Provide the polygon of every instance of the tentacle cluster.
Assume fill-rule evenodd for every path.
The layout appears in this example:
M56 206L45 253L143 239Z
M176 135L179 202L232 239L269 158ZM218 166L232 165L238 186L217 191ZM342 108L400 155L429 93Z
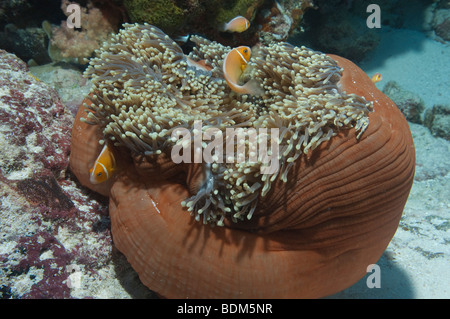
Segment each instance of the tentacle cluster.
M189 57L195 60L202 60L213 68L208 72L188 65L186 58L179 46L159 29L149 25L126 24L124 28L99 50L86 71L86 76L93 77L94 87L91 95L92 105L88 106L89 115L84 121L103 126L104 139L128 148L132 152L140 154L151 154L170 153L175 146L192 147L194 154L203 152L212 146L203 140L199 148L195 141L197 135L203 136L212 128L216 129L214 138L222 138L223 152L212 152L214 161L203 163L202 185L195 194L182 203L197 219L207 223L222 225L225 218L230 218L236 221L246 218L251 218L257 207L259 198L268 194L275 179L287 181L289 172L299 157L311 151L343 129L355 128L360 136L368 126L368 115L372 110L372 105L361 97L347 94L338 87L342 71L333 60L324 54L302 47L295 47L286 43L277 43L255 51L241 80L255 79L259 81L265 92L261 97L234 94L223 79L222 63L225 56L231 48L199 37L191 38L197 44ZM173 137L173 133L180 128L190 131L190 138L182 140ZM228 144L232 154L244 154L244 158L234 158L224 149ZM268 157L275 161L275 168L269 169ZM197 119L203 124L199 130L195 125ZM229 129L234 129L234 135L227 134Z

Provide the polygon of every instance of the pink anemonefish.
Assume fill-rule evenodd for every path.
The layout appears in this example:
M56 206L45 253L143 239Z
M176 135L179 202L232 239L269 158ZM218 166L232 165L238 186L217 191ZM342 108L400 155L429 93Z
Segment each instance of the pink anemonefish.
M96 160L93 166L89 171L90 175L90 182L93 184L98 184L106 181L112 176L116 169L116 164L115 160L114 155L110 147L106 143Z
M380 73L376 73L376 75L375 73L371 79L373 83L376 83L382 80L383 77L382 76Z
M212 68L212 66L208 65L204 59L196 61L186 56L186 60L188 65L189 66L202 70L206 71L210 71Z
M243 85L238 84L239 79L247 65L250 59L251 53L251 49L246 46L241 46L231 50L226 56L223 63L223 71L224 77L226 81L232 90L237 93L242 94L261 95L263 92L256 80L251 80Z
M231 32L236 32L240 33L248 29L250 25L250 24L249 20L242 16L237 16L231 20L227 23L225 23L222 27L222 31Z

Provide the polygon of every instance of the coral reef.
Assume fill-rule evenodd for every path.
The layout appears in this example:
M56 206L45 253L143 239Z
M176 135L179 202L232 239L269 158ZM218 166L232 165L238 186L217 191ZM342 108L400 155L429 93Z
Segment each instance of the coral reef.
M436 35L440 37L446 41L450 41L450 5L448 1L442 0L438 2L433 18L432 22L432 26L435 31Z
M366 25L366 17L362 17L358 14L342 5L336 5L336 1L316 1L314 2L318 9L316 10L308 10L304 17L305 32L293 37L289 41L293 43L301 43L310 46L314 49L343 56L353 61L360 61L366 57L369 52L376 48L380 40L380 38L375 29L369 29Z
M223 80L222 61L231 48L194 36L195 48L188 58L202 61L212 68L208 71L189 65L180 47L156 27L145 25L129 25L104 46L98 58L93 60L85 74L93 77L94 89L79 110L73 127L70 167L83 185L110 196L111 229L116 246L125 254L145 285L164 297L241 297L321 297L341 290L355 282L365 274L367 265L377 261L395 232L412 184L415 158L411 134L405 118L391 100L378 90L364 72L348 60L281 43L261 47L253 55L242 81L259 80L265 92L261 97L234 94ZM262 158L254 162L176 163L170 153L179 144L170 135L181 127L196 135L204 130L195 127L194 119L201 119L206 126L222 131L227 127L251 128L256 125L281 131L275 143L280 145L280 165L275 172L261 176ZM114 148L120 171L103 186L90 184L88 171L105 141ZM244 140L232 145L254 151L251 143ZM207 143L193 149L193 155L207 147ZM224 227L210 227L195 220L220 225ZM189 138L181 144L192 145Z
M31 75L26 64L14 55L0 49L0 142L0 227L2 235L0 239L0 298L98 298L115 297L126 298L130 296L123 288L117 289L121 274L130 278L129 282L139 296L149 296L149 292L142 293L127 265L123 257L112 251L107 209L102 198L81 191L67 173L71 126L73 122L73 116L62 104L55 90ZM76 269L81 276L80 286L69 288L68 280L71 274L70 269ZM101 286L107 284L109 291Z
M450 4L448 0L439 0L434 2L427 7L424 21L423 26L426 31L429 31L429 35L436 40L445 43L446 41L450 41Z
M170 35L174 36L179 36L180 34L199 33L215 38L220 38L226 42L233 41L233 37L229 34L220 34L221 26L226 22L239 15L244 16L252 22L259 7L263 4L263 0L243 0L224 2L219 0L209 1L202 0L198 1L156 0L124 0L123 2L131 22L144 23L149 23L160 28ZM253 28L245 33L245 38L250 39L257 29Z
M151 1L145 0L124 0L124 5L127 11L131 21L143 23L146 22L156 25L164 29L168 32L173 32L181 27L187 18L186 11L182 6L181 1L168 0L170 1L162 0Z
M405 89L401 88L399 84L394 81L390 81L386 83L383 89L383 93L393 100L394 102L404 115L408 121L415 123L422 123L422 119L421 117L424 110L424 102L421 97L414 93Z
M58 0L16 0L8 1L2 0L0 3L0 28L4 28L8 24L15 24L18 28L23 29L30 27L39 27L42 21L46 19L53 21L61 21L64 17L58 6L59 5Z
M425 111L424 121L424 125L429 128L434 137L441 137L450 140L450 105L434 105L433 107L429 108Z
M81 8L80 14L81 24L81 30L69 27L66 20L62 21L60 26L49 26L48 22L43 24L44 29L47 33L50 40L49 50L49 54L53 61L57 62L62 60L69 61L75 60L83 64L87 62L87 58L91 57L94 51L99 48L101 43L104 41L115 31L116 25L110 21L102 14L101 10L95 7L90 1L86 8ZM68 16L72 13L67 11L67 6L71 4L77 3L66 0L62 0L61 8L64 13Z
M208 8L215 11L215 16L213 21L211 21L212 25L216 25L219 26L229 21L235 17L240 15L252 18L257 9L263 4L263 0L241 0L228 3L224 3L221 1L215 1L216 8L213 8L214 4L208 4Z
M52 62L47 52L48 42L46 34L42 28L31 28L21 29L12 24L5 25L4 32L0 32L0 47L9 52L13 52L18 56L25 61L33 60L37 63L42 64Z
M67 109L75 116L79 106L82 102L84 98L89 92L92 84L84 78L81 71L67 64L61 63L56 64L54 63L29 67L30 73L37 77L38 79L47 84L56 90L61 100Z
M354 61L362 61L372 51L376 48L386 28L401 28L421 31L433 29L432 22L434 15L436 4L432 4L432 1L408 0L382 0L375 2L381 9L380 17L381 29L375 28L371 29L366 25L366 21L370 14L367 10L368 5L374 3L370 1L332 0L314 0L315 10L307 10L303 18L302 25L305 31L292 37L289 42L307 45L315 49L344 56Z
M284 0L276 1L252 0L222 1L218 0L210 1L173 1L124 0L124 5L132 22L147 23L157 26L170 35L174 37L184 34L192 33L205 35L206 37L216 39L220 42L229 45L235 45L240 43L253 44L260 42L267 44L272 42L283 41L290 35L296 31L305 11L313 6L312 0ZM228 34L221 32L221 25L240 15L245 16L251 23L250 29L241 34Z
M297 28L302 20L304 13L310 8L315 8L312 0L282 0L278 1L275 1L270 9L265 9L260 12L256 20L259 25L261 25L261 29L258 33L261 42L265 44L278 41L285 41L289 36L294 35L301 29L297 29Z

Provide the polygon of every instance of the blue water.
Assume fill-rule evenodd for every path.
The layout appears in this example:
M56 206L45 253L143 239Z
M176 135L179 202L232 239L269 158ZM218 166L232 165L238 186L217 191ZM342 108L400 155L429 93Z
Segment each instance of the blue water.
M395 29L387 27L383 27L380 33L381 40L377 48L372 52L358 65L371 76L373 74L377 72L382 74L383 80L376 85L382 89L387 82L393 80L399 83L404 89L415 92L424 100L426 109L436 104L448 104L450 101L450 45L442 43L432 39L423 32L410 29Z

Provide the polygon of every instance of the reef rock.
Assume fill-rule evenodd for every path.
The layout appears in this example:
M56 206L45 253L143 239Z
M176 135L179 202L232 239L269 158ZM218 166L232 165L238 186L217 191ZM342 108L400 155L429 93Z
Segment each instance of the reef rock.
M424 125L429 128L433 136L440 137L450 140L450 105L435 105L431 108L427 109L425 113Z
M295 43L311 47L320 51L336 54L347 58L356 62L361 61L372 51L377 47L380 41L380 36L376 28L372 29L368 28L366 24L367 15L365 6L362 12L364 12L365 16L360 15L362 10L352 9L352 2L355 7L357 2L348 1L348 6L342 5L340 1L313 1L318 10L308 10L304 16L305 32L294 38Z
M311 8L314 8L314 3L310 0L301 0L297 1L287 0L282 1L275 1L270 9L263 9L259 15L258 20L260 21L261 29L259 32L260 41L264 44L268 44L274 42L285 41L290 36L303 31L303 29L298 27L303 18L305 12Z
M8 24L0 34L0 47L10 52L13 52L19 56L22 60L28 61L32 59L39 64L49 63L51 61L47 51L47 38L45 32L40 28L31 28L21 29L12 24Z
M86 192L80 191L66 171L70 146L70 132L74 118L62 103L55 90L29 73L27 65L13 54L0 49L0 148L0 227L2 234L0 241L0 298L55 298L124 296L122 292L111 288L107 294L95 283L110 280L117 280L110 263L112 258L111 240L107 210L100 197L88 197Z
M391 99L392 99L397 106L401 111L408 121L419 124L422 123L421 114L424 109L424 103L420 96L410 91L403 89L399 84L394 81L388 81L383 89L383 93L387 95Z
M154 25L160 28L170 36L175 37L185 34L202 34L209 38L220 39L220 42L236 45L238 42L253 43L257 42L257 23L256 18L260 9L265 2L261 0L218 1L187 1L165 0L124 0L123 4L130 22L147 23ZM233 33L221 32L221 26L238 15L246 17L250 21L251 27L243 33Z
M53 63L37 66L30 67L30 72L39 79L52 87L56 90L64 105L75 115L84 97L89 93L91 82L86 80L82 75L82 73L71 65L60 62L58 63Z
M450 2L446 0L440 0L435 5L435 9L433 12L431 23L430 23L432 28L437 36L446 41L450 41Z

